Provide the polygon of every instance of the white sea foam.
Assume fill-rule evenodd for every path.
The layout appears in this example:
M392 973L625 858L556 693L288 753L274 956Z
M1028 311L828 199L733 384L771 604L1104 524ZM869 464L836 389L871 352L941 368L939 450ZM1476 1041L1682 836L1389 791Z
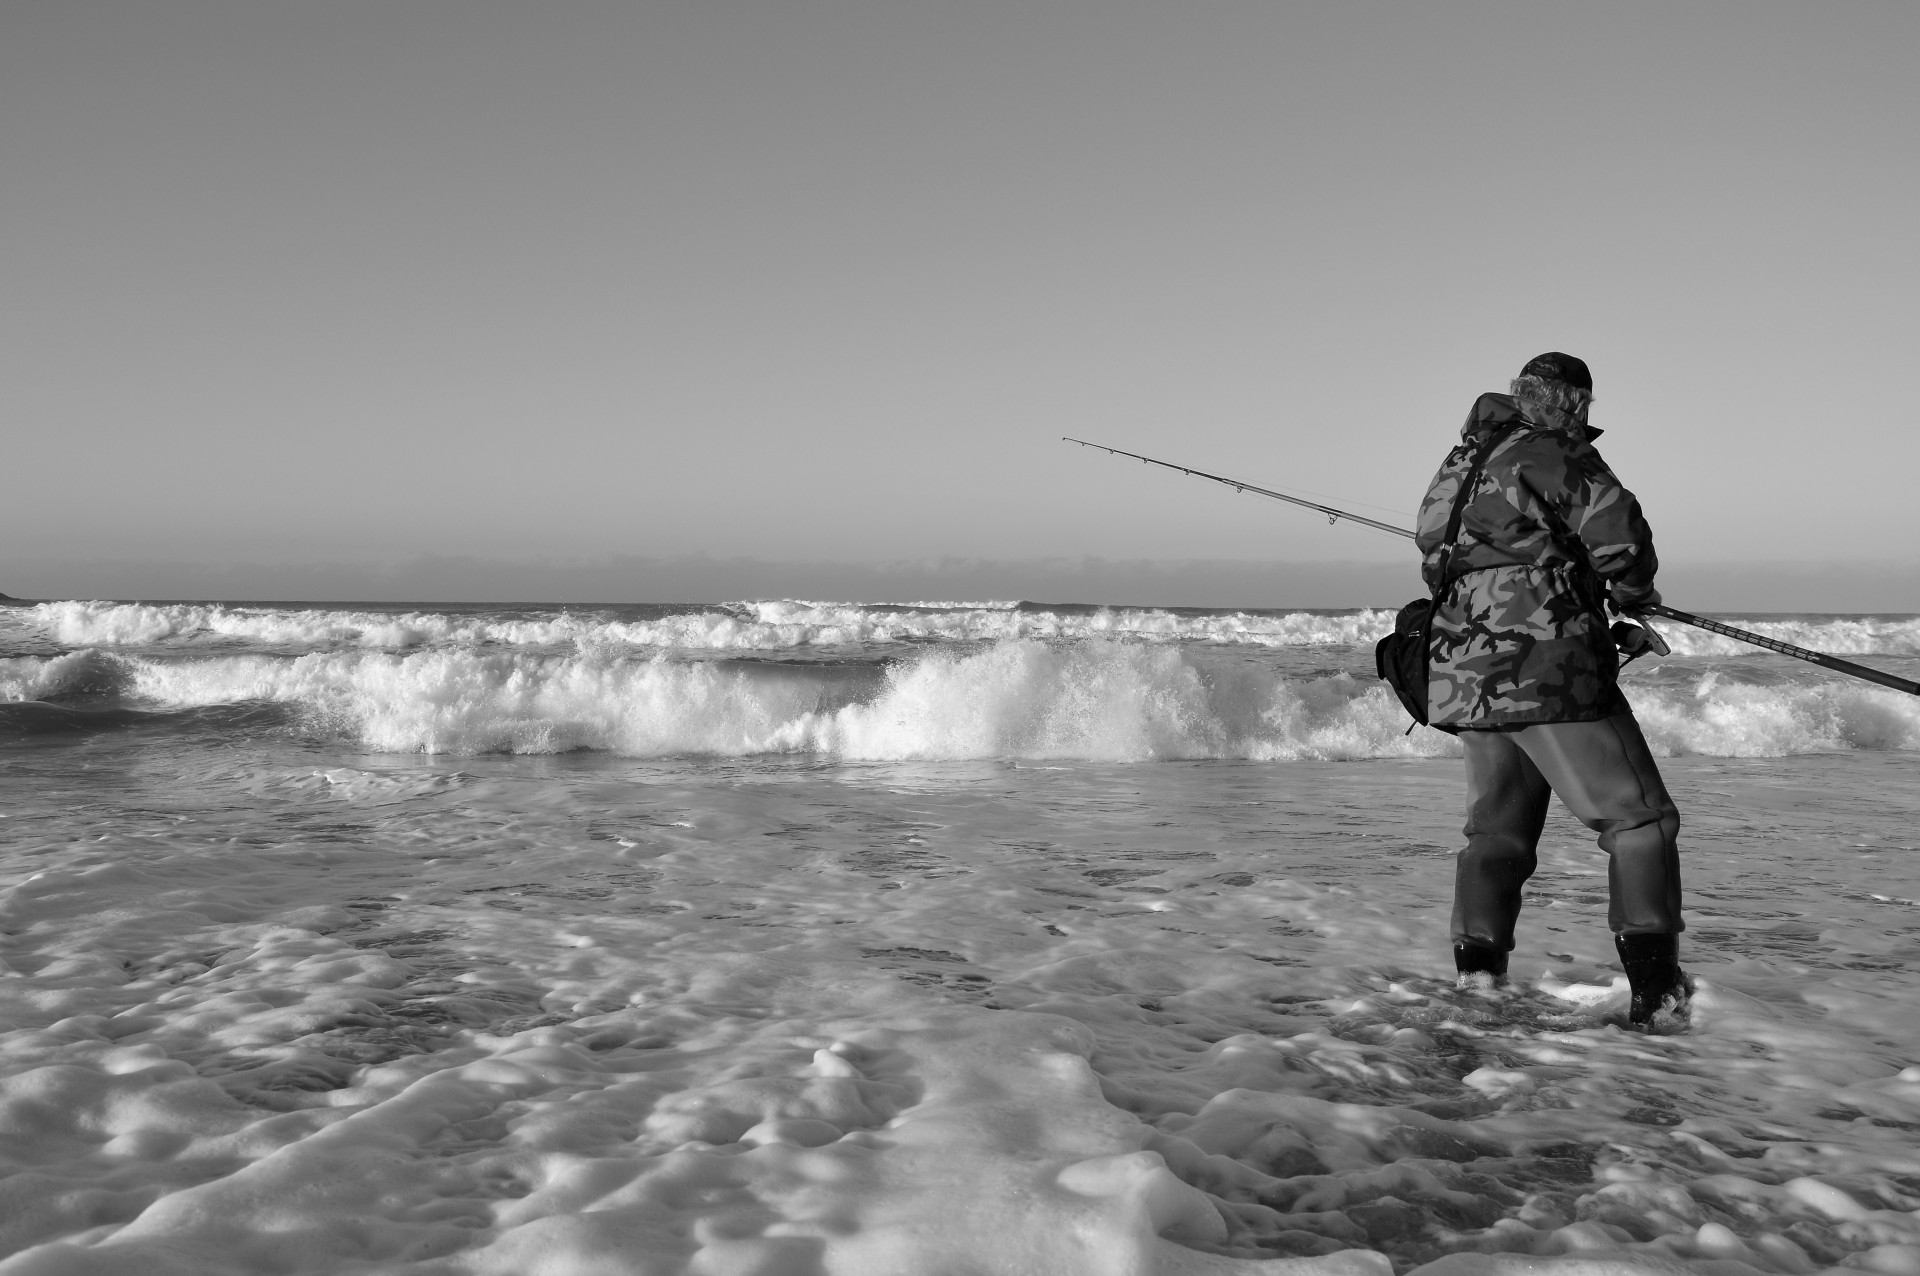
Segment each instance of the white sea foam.
M322 646L388 649L450 645L748 651L871 644L1122 637L1137 641L1279 648L1372 644L1392 627L1393 613L1385 608L1336 613L1174 612L1152 608L1022 609L1007 603L918 603L906 607L793 600L765 600L737 603L642 619L564 610L480 613L421 611L400 613L323 609L291 609L198 603L154 604L71 601L38 604L24 613L41 633L67 646L137 647L254 644L283 648ZM1837 617L1731 621L1764 636L1837 655L1920 655L1920 617ZM1674 622L1659 626L1677 655L1755 655L1758 648Z
M1920 750L1920 698L1849 680L1809 685L1753 685L1728 682L1709 672L1687 689L1629 687L1631 701L1647 737L1657 753L1739 757L1776 757L1852 748Z
M1786 643L1832 655L1920 655L1920 617L1842 617L1751 620L1729 619L1725 623ZM1676 655L1756 655L1762 650L1753 645L1679 622L1655 621L1656 626Z
M818 644L847 641L1061 639L1120 637L1138 640L1275 647L1348 645L1374 642L1392 627L1393 612L1375 609L1349 613L1292 612L1276 615L1241 612L1178 613L1161 609L1102 608L1088 612L996 607L961 611L898 612L841 604L773 602L739 604L756 622L779 636L767 646Z
M442 753L605 751L644 757L814 753L851 760L1030 758L1338 760L1435 755L1457 751L1453 740L1424 728L1407 735L1407 719L1382 683L1344 673L1299 676L1201 649L1092 638L1071 643L1013 640L970 651L938 649L882 667L851 671L589 652L557 654L437 648L407 653L349 650L286 656L243 654L160 659L91 649L59 657L0 660L0 700L57 699L114 691L138 707L172 710L252 700L299 706L311 724L384 751ZM1749 757L1782 756L1849 749L1920 750L1920 700L1855 682L1746 684L1709 672L1697 678L1628 682L1629 695L1657 753Z
M1689 815L1687 962L1699 985L1687 1032L1625 1031L1626 994L1606 922L1604 858L1584 830L1544 838L1507 990L1469 994L1453 987L1447 907L1460 793L1456 767L655 767L366 759L352 743L255 738L241 748L147 737L33 754L35 782L8 789L0 857L0 1272L7 1276L298 1276L375 1271L405 1276L644 1273L648 1276L1116 1276L1907 1276L1920 1261L1920 1043L1910 908L1919 891L1908 768L1864 755L1800 765L1675 762L1668 773ZM1155 682L1157 649L1103 675Z
M124 686L129 673L128 663L110 653L87 649L49 658L37 657L0 658L0 703L46 700L78 694L116 692Z
M515 645L546 646L575 640L586 626L567 613L531 614L526 619L492 618L431 611L394 613L317 609L286 609L195 603L155 604L64 601L38 604L29 610L38 627L57 642L73 646L120 646L147 647L173 643L202 645L235 640L278 646L353 645L375 648L411 647L433 643L472 644L491 642Z
M939 652L888 667L870 696L848 704L846 691L804 669L726 666L707 662L430 651L410 654L327 652L290 659L252 655L178 662L121 657L130 696L155 707L174 708L248 700L296 703L381 750L463 753L605 750L636 756L707 755L813 752L860 760L1061 757L1131 760L1204 757L1327 758L1423 755L1446 750L1448 741L1429 731L1410 738L1383 688L1342 675L1298 684L1257 671L1206 671L1173 649L1103 641L1065 646L1018 640L967 655Z
M1392 625L1390 612L1184 615L1157 609L1104 608L1088 612L1015 609L1007 605L919 605L909 608L776 600L745 603L638 620L564 611L493 614L430 612L389 613L315 609L277 609L206 604L42 603L29 611L43 633L64 645L144 647L244 642L279 647L346 646L381 648L451 645L618 647L742 651L884 643L1119 636L1146 641L1266 646L1319 646L1375 642Z

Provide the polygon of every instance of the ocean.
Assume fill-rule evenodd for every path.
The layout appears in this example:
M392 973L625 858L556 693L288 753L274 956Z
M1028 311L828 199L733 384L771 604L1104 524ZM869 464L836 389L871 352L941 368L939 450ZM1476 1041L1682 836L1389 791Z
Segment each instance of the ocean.
M1632 1273L1920 1272L1920 700L1674 624L1671 657L1634 663L1622 678L1681 810L1695 1012L1684 1030L1632 1032L1606 926L1606 863L1589 833L1556 807L1522 918L1511 989L1476 996L1453 988L1445 930L1463 794L1454 742L1408 724L1371 668L1391 611L1162 610L953 601L891 606L791 601L607 607L55 602L0 606L0 1276L384 1272L518 1276L986 1276ZM1920 617L1748 614L1730 623L1920 679Z

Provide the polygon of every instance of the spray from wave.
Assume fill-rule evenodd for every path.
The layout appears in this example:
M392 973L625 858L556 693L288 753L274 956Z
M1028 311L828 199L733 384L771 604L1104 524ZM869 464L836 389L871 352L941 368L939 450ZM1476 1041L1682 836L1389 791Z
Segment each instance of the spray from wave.
M298 703L318 727L354 734L375 750L451 753L605 750L632 756L818 753L852 760L1021 758L1344 758L1423 755L1444 751L1449 742L1431 732L1407 738L1399 712L1378 687L1343 675L1299 683L1255 670L1202 670L1176 649L1105 641L1068 645L1016 640L969 655L935 650L918 659L846 673L806 668L648 658L569 657L439 651L406 654L337 652L286 658L247 656L185 662L122 657L129 700L168 709L243 699Z
M392 649L438 646L554 647L707 651L762 651L823 647L1108 637L1269 647L1369 643L1391 628L1392 613L1377 610L1348 613L1179 612L1160 609L1118 608L1047 609L1007 604L918 604L910 606L874 606L774 600L695 608L638 618L588 610L516 613L388 612L230 606L217 604L42 603L28 610L29 624L66 646L219 648L250 645L273 648L350 647Z
M1266 661L1205 648L1097 638L1068 642L1009 640L970 650L935 647L902 660L839 665L590 651L565 654L456 649L155 657L97 650L0 662L0 701L105 702L164 712L246 702L288 706L309 730L355 738L376 751L441 753L604 751L643 757L809 753L849 760L943 760L1000 758L1345 760L1457 753L1453 739L1427 729L1406 733L1406 718L1381 683L1346 671L1283 673ZM1628 681L1629 694L1657 753L1770 757L1854 748L1920 750L1920 700L1852 681L1760 684L1669 666L1661 678Z
M789 600L770 600L688 608L484 611L386 611L259 607L200 603L154 604L71 601L44 603L16 612L31 629L66 647L89 647L303 650L317 647L398 650L443 646L589 650L760 651L911 644L1123 638L1139 641L1275 648L1371 644L1392 628L1393 612L1381 609L1340 612L1205 611L1110 607L1052 608L1005 603L920 603L908 605L867 605ZM1732 623L1793 644L1839 655L1920 655L1920 617L1730 618ZM1730 657L1756 654L1747 644L1679 624L1660 626L1676 655Z

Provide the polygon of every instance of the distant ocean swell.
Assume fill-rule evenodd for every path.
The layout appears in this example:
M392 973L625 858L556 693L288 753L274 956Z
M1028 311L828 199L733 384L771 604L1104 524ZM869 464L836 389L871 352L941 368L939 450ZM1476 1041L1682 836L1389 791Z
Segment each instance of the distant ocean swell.
M1204 612L1122 607L1050 608L1004 603L925 603L905 607L776 600L691 608L643 619L612 618L590 610L490 615L432 611L390 612L197 604L43 603L23 610L29 625L67 647L351 647L392 650L437 646L617 648L695 651L759 651L883 644L1123 637L1141 641L1282 647L1371 644L1392 628L1393 612L1382 608L1349 612ZM1780 640L1832 654L1920 656L1920 617L1731 618L1731 623ZM1665 621L1658 626L1678 656L1753 655L1756 648L1703 630Z
M1406 734L1407 719L1379 682L1345 672L1303 676L1189 647L1095 638L1069 642L1011 639L969 649L928 649L897 661L830 664L602 653L545 654L448 648L408 652L341 650L303 654L139 655L100 649L0 660L0 702L50 702L60 713L177 713L221 705L279 705L302 730L354 738L375 750L443 753L605 751L640 757L814 753L850 760L941 760L998 758L1343 760L1437 755L1458 751L1451 739L1425 729ZM1849 681L1759 684L1668 666L1657 679L1629 683L1636 708L1658 752L1771 757L1849 748L1920 749L1920 699Z

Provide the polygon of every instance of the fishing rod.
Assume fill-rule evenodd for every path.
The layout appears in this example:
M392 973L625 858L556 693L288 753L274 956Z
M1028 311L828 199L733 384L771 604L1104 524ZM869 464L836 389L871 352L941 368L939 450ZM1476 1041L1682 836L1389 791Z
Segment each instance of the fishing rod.
M1710 631L1905 693L1920 696L1920 683L1706 618L1661 604L1632 609L1628 614L1636 616L1654 615ZM1063 435L1063 440L1228 485L1241 492L1250 492L1315 510L1326 515L1330 524L1342 518L1409 539L1416 539L1413 531L1238 480Z
M1224 484L1240 491L1253 493L1315 510L1327 516L1330 525L1342 518L1387 532L1411 538L1413 533L1389 524L1361 516L1342 510L1247 483L1134 453L1062 435L1063 440L1141 461Z
M1741 629L1660 604L1640 609L1645 614L1657 615L1762 647L1769 650L1914 695L1920 695L1920 683Z

